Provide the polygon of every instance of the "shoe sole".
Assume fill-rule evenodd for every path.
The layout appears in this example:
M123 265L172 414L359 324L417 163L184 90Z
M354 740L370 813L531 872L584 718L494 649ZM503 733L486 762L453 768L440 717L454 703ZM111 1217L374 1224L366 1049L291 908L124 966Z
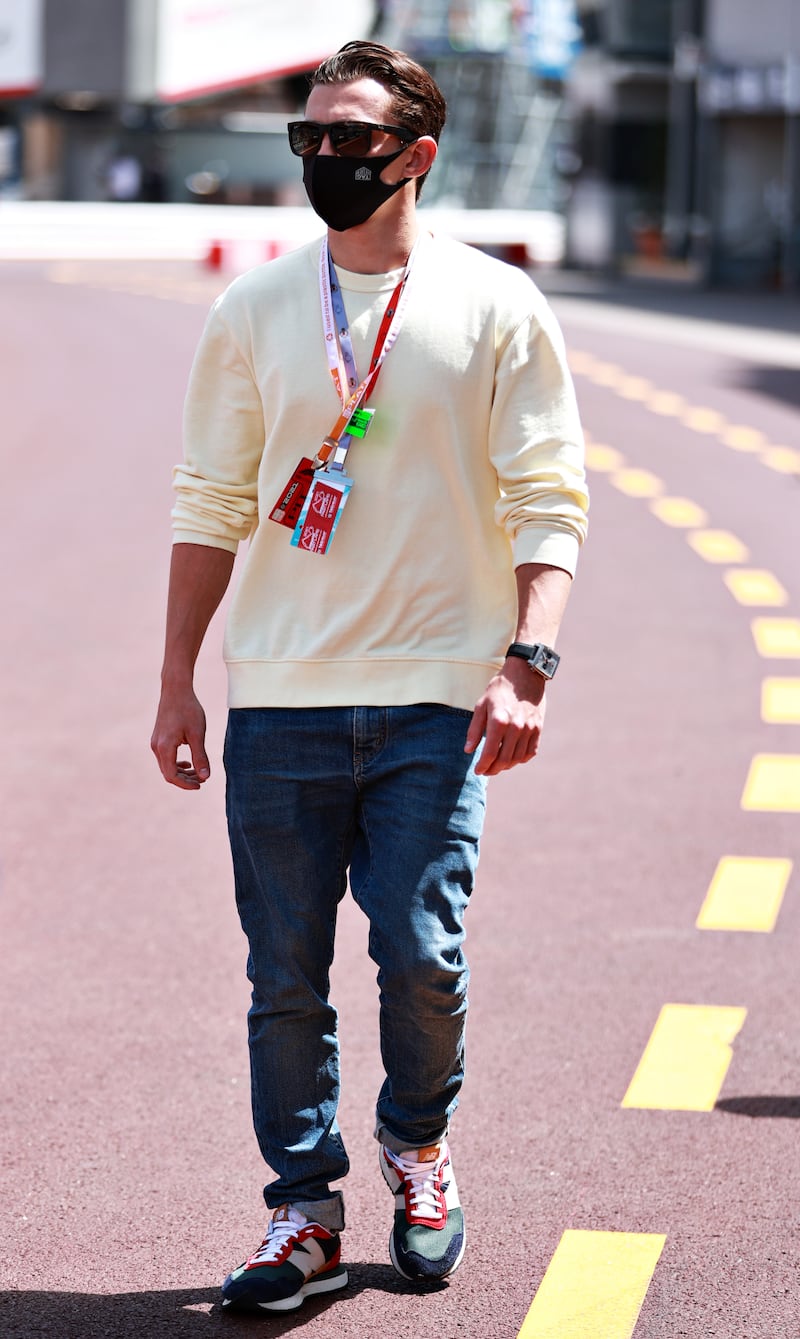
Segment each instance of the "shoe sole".
M283 1313L299 1309L307 1298L345 1288L349 1281L347 1271L343 1267L328 1276L310 1280L290 1297L269 1302L259 1302L253 1301L240 1303L223 1299L222 1304L223 1308L233 1307L237 1309L252 1311L265 1311Z

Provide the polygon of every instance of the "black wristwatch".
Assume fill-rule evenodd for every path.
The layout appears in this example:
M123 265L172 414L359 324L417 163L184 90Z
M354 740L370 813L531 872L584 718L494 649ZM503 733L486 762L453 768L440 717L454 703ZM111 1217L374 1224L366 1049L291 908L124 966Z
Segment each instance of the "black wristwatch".
M560 662L560 656L551 648L543 644L526 644L518 642L512 642L505 655L525 659L531 669L547 680L552 679Z

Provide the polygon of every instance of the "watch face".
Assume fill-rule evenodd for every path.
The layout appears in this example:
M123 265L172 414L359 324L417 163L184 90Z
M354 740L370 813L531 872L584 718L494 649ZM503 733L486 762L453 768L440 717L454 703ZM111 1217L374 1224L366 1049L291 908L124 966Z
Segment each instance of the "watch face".
M543 675L548 678L552 678L557 668L560 658L556 653L544 647L539 647L535 655L532 659L531 664Z

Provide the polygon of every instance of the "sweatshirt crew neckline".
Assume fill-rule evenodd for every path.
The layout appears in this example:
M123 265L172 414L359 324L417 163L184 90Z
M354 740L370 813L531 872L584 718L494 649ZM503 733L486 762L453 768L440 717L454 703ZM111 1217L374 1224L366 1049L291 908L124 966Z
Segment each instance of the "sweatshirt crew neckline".
M397 286L405 271L405 265L387 271L376 273L362 273L348 270L334 263L334 267L342 290L369 293L375 293L387 290L391 291ZM427 249L427 244L433 241L433 234L422 232L418 240L422 242L418 250L416 264L421 257L421 253Z

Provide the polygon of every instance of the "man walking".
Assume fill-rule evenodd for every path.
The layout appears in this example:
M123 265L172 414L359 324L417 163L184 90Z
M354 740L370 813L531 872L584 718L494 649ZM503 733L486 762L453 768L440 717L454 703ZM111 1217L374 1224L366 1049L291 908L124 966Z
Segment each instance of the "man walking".
M250 541L224 638L230 708L225 747L228 822L239 914L248 940L252 1006L248 1014L254 1124L261 1152L276 1177L263 1192L272 1216L264 1243L223 1284L224 1305L281 1312L348 1282L339 1252L345 1205L338 1185L350 1166L337 1121L339 1074L336 1014L328 998L337 906L348 885L369 920L369 951L378 968L383 1083L375 1109L381 1173L395 1199L389 1254L400 1275L422 1281L445 1279L461 1263L466 1237L447 1136L463 1078L467 970L462 926L476 871L487 778L534 758L543 722L545 685L559 662L553 647L587 521L580 425L559 331L544 300L524 273L424 230L415 209L420 187L435 159L446 106L431 75L405 55L374 43L350 42L315 71L304 120L288 126L311 203L327 225L327 236L236 280L214 305L195 357L185 407L185 462L179 467L162 692L152 746L166 781L192 791L209 779L204 714L192 687L195 660L242 540Z

